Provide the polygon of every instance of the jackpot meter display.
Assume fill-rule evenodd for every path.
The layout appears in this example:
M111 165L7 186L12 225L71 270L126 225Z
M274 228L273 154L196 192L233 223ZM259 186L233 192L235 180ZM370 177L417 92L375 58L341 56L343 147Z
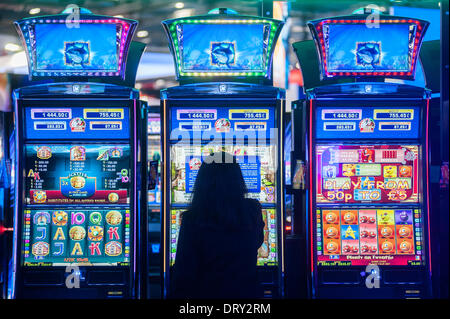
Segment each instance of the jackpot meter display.
M26 161L25 165L26 179L26 203L31 204L48 205L71 204L128 204L130 197L130 145L113 145L73 144L62 145L52 144L46 145L26 145Z

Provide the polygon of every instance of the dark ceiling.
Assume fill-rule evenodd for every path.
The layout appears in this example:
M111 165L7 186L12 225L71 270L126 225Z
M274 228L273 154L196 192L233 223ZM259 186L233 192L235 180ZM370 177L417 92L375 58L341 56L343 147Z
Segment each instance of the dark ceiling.
M205 0L77 0L0 0L0 33L17 36L13 26L13 21L30 16L29 9L40 8L40 13L36 15L58 14L69 4L74 4L89 9L95 14L110 15L120 15L140 21L138 30L144 30L148 31L148 36L137 40L148 43L147 50L158 52L168 52L167 40L160 22L163 20L176 17L206 14L211 9L221 7L232 8L241 14L256 15L260 13L264 1L258 0L225 1ZM439 8L438 0L309 0L290 0L290 14L292 25L298 27L291 29L291 38L296 41L309 38L309 32L304 26L306 21L317 18L351 13L355 9L372 4L376 4L387 12L391 6L408 6L428 8ZM180 9L181 5L176 2L182 2L184 6Z

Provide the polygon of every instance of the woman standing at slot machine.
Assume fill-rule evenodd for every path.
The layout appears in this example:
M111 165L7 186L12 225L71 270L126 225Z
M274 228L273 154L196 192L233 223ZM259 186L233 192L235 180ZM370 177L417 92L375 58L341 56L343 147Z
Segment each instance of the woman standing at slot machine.
M215 299L234 298L258 298L257 263L257 251L263 242L264 234L264 223L262 217L261 205L258 201L244 198L247 191L240 167L235 158L229 154L220 152L206 157L199 170L195 183L192 201L189 209L183 213L175 262L171 279L170 297L179 299L190 298L211 298Z

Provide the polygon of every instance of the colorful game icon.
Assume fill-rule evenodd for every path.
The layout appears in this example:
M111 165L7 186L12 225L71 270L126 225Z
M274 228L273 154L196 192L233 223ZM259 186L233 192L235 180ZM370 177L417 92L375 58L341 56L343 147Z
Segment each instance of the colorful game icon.
M364 118L366 119L362 119L359 124L360 132L363 133L373 133L375 128L375 122L370 118Z
M328 165L323 167L323 173L324 177L329 178L335 178L336 176L336 166Z
M383 254L391 254L395 252L394 243L392 241L386 240L387 241L383 241L380 245L380 252Z
M412 166L406 165L401 165L403 166L399 166L399 177L411 177L412 175Z
M112 242L108 242L105 246L105 251L106 255L111 256L119 256L122 252L122 245L120 242L114 241L110 241Z
M331 224L338 224L338 211L324 211L324 218L326 223Z
M341 212L342 220L342 224L357 224L358 222L357 215L357 211L355 210L342 210Z
M85 132L86 124L85 120L83 118L77 117L71 120L69 124L70 127L72 132Z
M88 239L92 241L101 241L103 238L103 233L104 235L103 228L104 227L98 226L89 226L88 229Z
M393 178L397 177L397 166L390 165L387 165L383 166L383 177L388 178Z
M399 226L398 233L399 237L402 238L409 238L411 236L412 232L412 231L409 226L405 225L400 227Z
M32 254L37 257L44 257L48 255L50 250L49 247L49 243L41 241L37 242L32 245Z
M108 201L112 203L115 203L119 201L119 195L117 193L113 192L112 192L108 194Z
M225 118L221 118L217 120L216 121L214 125L216 130L216 132L222 133L226 133L230 132L231 126L231 124L229 120Z
M52 221L54 225L59 226L64 226L67 224L68 220L68 214L64 211L54 211L52 215Z
M375 150L373 149L364 148L359 151L359 162L362 163L374 163L375 159Z
M380 229L380 236L383 238L392 238L394 232L393 232L392 228L388 226L385 226Z
M235 42L211 42L211 64L229 68L235 64Z
M40 191L33 191L33 199L34 203L38 203L37 204L41 203L45 203L47 199L47 196L45 191L42 191L38 190Z
M91 224L97 225L101 224L102 218L102 214L99 212L92 212L89 216L89 220Z
M407 240L403 240L399 243L398 248L398 253L401 254L413 254L413 246L411 242Z
M348 177L355 176L356 174L356 165L354 164L343 164L342 167L342 175Z
M98 158L97 156L96 160L101 161L108 161L109 159L109 150L102 149L104 150L99 150L98 154Z
M325 228L325 233L327 238L338 238L339 236L339 232L337 228L332 226L327 226L326 230Z
M74 176L70 178L70 183L72 187L76 189L80 189L84 188L84 187L86 183L86 179L82 176Z
M34 225L44 226L50 223L50 214L46 211L39 211L35 213L33 217L33 221Z
M339 250L339 245L338 243L334 241L331 241L326 244L326 253L331 254L337 254Z
M75 241L80 241L84 239L86 235L86 231L84 227L80 226L74 226L70 228L69 233L70 238Z
M109 150L109 155L110 153L111 158L115 158L117 159L122 157L123 156L123 152L122 148L118 147L114 147Z
M122 215L119 211L113 210L111 211L110 211L106 214L105 218L108 225L112 225L113 226L118 225L121 223L122 219Z
M43 160L51 158L52 154L51 148L46 146L42 146L37 149L37 156L39 159L43 159Z
M86 151L85 147L81 146L75 146L70 149L70 160L73 161L85 161L86 159Z
M356 57L356 63L365 67L372 67L374 70L380 63L382 54L381 51L381 42L375 42L356 42L356 49L355 53Z

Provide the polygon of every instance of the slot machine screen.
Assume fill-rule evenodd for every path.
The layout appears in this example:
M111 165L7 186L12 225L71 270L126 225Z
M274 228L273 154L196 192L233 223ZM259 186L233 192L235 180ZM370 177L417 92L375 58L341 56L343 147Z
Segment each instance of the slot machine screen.
M257 266L276 266L278 262L277 258L278 252L277 254L278 247L276 213L275 209L263 209L262 212L263 220L265 224L264 231L264 242L258 250L257 261ZM183 210L171 210L170 231L170 265L174 265L175 261L177 248L177 244L179 232L181 226Z
M317 145L316 150L316 203L341 204L368 203L382 204L405 203L418 203L420 195L419 181L421 177L419 163L419 145Z
M316 208L316 215L317 238L316 243L318 266L357 266L370 264L412 266L423 265L423 215L418 205L421 201L420 178L421 180L419 150L420 146L416 145L316 145L316 204L329 204L350 205L345 208ZM393 204L397 206L386 207L382 204ZM369 207L360 207L363 205L372 205Z
M119 52L117 42L117 28L120 28L114 23L99 23L93 24L79 23L79 26L70 28L65 24L50 24L40 23L35 25L35 30L36 52L34 59L34 71L39 72L59 71L63 72L72 73L81 71L102 72L115 72L119 71ZM102 39L102 41L96 41L96 39Z
M44 145L26 145L26 160L25 179L26 203L38 205L68 205L72 204L79 205L106 205L129 204L131 179L130 174L130 146L118 144L110 145L92 144L88 145L74 144L58 144Z
M369 73L378 72L408 72L411 67L411 58L412 50L409 49L411 40L410 35L410 24L388 24L380 23L378 28L370 27L365 24L328 24L324 25L324 31L326 62L326 69L328 73L333 72L365 72Z
M171 200L172 204L186 204L190 202L197 174L202 162L203 157L215 152L222 151L235 155L240 165L248 191L247 197L256 199L262 203L271 204L276 204L276 192L275 175L276 169L275 165L276 151L275 146L271 145L263 146L220 145L212 146L208 145L202 146L189 146L180 144L171 146Z
M242 72L265 72L265 67L264 44L265 26L261 24L208 24L204 25L198 24L182 24L182 30L181 47L182 72L233 72L237 73Z
M73 264L88 266L125 266L130 264L130 223L131 215L130 210L119 208L101 208L93 210L61 208L55 209L25 209L23 225L23 247L22 254L23 266L63 266Z
M342 209L316 209L317 225L316 249L317 257L317 264L321 266L365 266L369 264L403 266L419 266L424 265L423 215L421 210L415 207L401 208L384 207L370 208L353 207Z

